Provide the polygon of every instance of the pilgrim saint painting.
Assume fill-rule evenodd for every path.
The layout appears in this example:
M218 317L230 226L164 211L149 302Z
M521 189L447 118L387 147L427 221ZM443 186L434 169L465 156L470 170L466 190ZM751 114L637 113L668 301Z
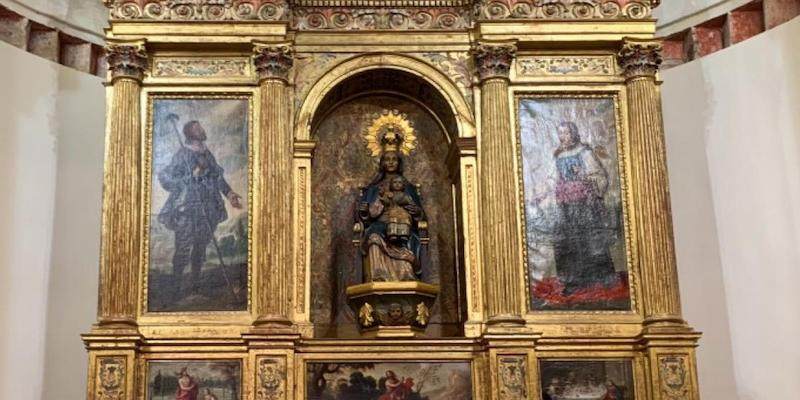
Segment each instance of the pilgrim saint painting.
M245 201L248 191L248 100L244 98L200 99L172 99L156 98L153 103L152 122L152 167L148 286L148 311L212 311L245 310L247 303L247 236L248 218Z
M521 97L518 102L519 123L526 222L527 258L531 310L629 310L631 306L628 279L619 166L617 152L617 117L614 97Z

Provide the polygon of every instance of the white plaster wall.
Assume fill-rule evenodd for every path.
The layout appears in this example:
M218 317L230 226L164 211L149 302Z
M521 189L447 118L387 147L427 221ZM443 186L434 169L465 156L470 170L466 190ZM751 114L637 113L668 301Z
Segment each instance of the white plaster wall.
M797 286L800 279L800 82L800 17L761 35L701 59L664 72L663 98L681 287L686 318L692 325L705 332L699 351L700 386L704 399L795 399L800 391L800 291ZM732 378L727 364L733 362Z
M0 252L0 398L17 399L79 399L85 397L86 356L79 334L88 330L95 318L98 268L104 120L104 91L99 78L58 65L0 42L0 142Z
M59 29L69 34L91 42L103 44L103 30L107 25L108 12L102 0L0 0L0 4L30 19L48 26Z

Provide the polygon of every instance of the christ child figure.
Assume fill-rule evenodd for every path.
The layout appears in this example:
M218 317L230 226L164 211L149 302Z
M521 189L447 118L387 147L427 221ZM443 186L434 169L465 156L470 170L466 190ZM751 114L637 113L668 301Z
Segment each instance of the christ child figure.
M412 217L406 208L414 203L412 198L405 190L406 184L405 179L401 176L395 176L390 182L388 190L381 188L380 200L385 209L383 214L380 219L386 224L386 233L390 241L397 242L406 242L409 238L411 231Z

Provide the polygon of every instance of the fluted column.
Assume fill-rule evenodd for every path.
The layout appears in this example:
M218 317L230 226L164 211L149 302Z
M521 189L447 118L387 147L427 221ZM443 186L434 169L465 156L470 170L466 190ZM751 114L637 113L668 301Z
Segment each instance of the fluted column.
M111 44L106 49L111 85L111 108L108 116L110 123L106 138L101 255L100 296L98 314L98 325L130 327L136 325L136 314L138 283L138 273L140 265L140 225L141 141L140 104L141 82L148 63L143 41L138 43Z
M490 324L524 324L521 314L522 305L521 298L523 280L519 255L519 237L516 207L518 200L515 193L514 140L510 125L510 106L508 98L508 76L517 48L512 44L496 44L480 43L472 50L481 82L481 126L479 150L479 172L481 208L482 252L487 310Z
M633 204L637 221L636 228L644 301L646 324L682 324L670 204L660 95L656 75L662 61L660 53L662 47L660 41L632 40L625 41L618 55L618 59L626 79L629 109L632 185L635 200Z
M258 327L278 327L290 325L292 261L292 212L292 137L289 118L290 106L286 91L289 72L293 64L293 51L289 44L256 44L254 61L260 84L261 110L259 137L256 150L256 161L253 169L256 182L255 208L262 217L255 221L256 228L255 265L258 269L255 290L258 317L255 323Z

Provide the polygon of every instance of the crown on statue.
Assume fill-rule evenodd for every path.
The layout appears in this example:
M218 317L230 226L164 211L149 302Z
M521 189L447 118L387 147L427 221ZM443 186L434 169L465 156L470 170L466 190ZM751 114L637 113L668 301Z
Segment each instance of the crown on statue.
M368 149L373 157L378 157L387 152L400 152L405 155L409 155L416 145L416 134L411 122L407 119L406 115L401 113L397 110L384 110L381 114L376 116L364 134Z

